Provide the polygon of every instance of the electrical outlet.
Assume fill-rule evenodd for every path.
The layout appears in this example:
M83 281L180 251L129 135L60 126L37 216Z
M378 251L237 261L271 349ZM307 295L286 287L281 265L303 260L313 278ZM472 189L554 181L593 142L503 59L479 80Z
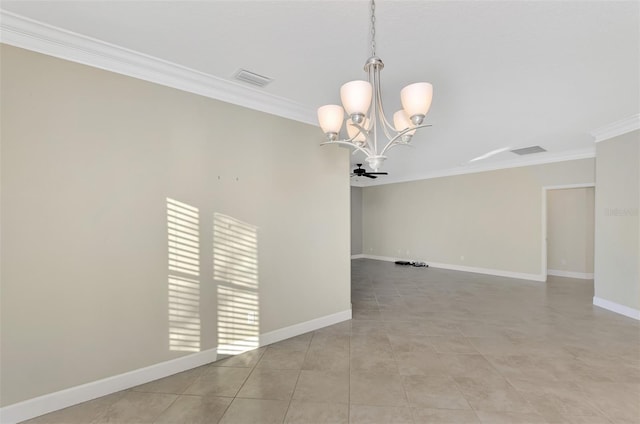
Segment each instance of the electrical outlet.
M465 260L465 256L463 254L461 257L460 255L460 260L463 261Z

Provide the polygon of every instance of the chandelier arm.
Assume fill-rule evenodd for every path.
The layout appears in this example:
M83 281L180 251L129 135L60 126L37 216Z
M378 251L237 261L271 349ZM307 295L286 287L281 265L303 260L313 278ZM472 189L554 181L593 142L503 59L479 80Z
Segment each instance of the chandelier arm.
M370 131L365 129L361 124L357 124L352 122L347 124L352 126L358 129L358 133L357 133L350 139L345 141L351 142L355 145L354 141L359 134L363 134L365 137L364 145L359 147L368 148L369 148L370 151L370 145L369 141L370 137ZM363 119L363 123L365 122Z
M366 149L356 145L353 143L349 141L345 140L336 140L332 141L327 141L319 144L322 146L322 145L333 144L343 144L361 151L368 157L372 156L372 154Z
M389 141L380 154L380 155L384 155L385 152L391 148L397 145L406 145L409 143L400 142L397 140L407 133L416 129L428 127L433 126L430 124L424 124L418 126L407 128L401 131L394 137Z
M375 86L375 91L377 91L377 106L379 113L380 117L380 121L382 124L383 130L388 140L396 136L390 134L389 129L396 133L398 132L393 125L390 124L386 117L382 101L382 93L380 76L380 72L377 70L377 83Z

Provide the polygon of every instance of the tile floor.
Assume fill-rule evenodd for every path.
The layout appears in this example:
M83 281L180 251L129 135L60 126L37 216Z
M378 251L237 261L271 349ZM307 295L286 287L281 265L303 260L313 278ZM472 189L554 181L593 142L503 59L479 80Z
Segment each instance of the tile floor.
M592 306L593 282L551 276L547 284L451 271L396 266L391 263L355 259L352 268L353 319L259 349L31 420L29 424L56 423L243 423L367 423L640 423L640 322Z

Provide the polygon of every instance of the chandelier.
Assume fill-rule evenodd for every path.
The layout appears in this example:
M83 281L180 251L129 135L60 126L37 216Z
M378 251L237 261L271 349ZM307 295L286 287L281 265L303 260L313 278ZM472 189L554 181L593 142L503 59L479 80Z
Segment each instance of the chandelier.
M375 27L375 0L371 0L371 55L363 67L368 76L368 81L358 80L347 82L340 89L341 100L344 107L337 105L325 105L318 109L319 124L328 140L320 144L337 144L346 145L365 154L369 167L377 172L386 158L385 153L390 149L399 145L408 145L417 129L431 126L422 123L431 105L433 89L431 83L421 82L408 85L401 90L401 101L403 109L396 112L393 116L393 126L389 122L384 113L380 83L380 72L384 66L382 60L376 56ZM339 139L342 126L346 121L347 138ZM380 127L382 134L377 134ZM345 120L345 109L347 116Z

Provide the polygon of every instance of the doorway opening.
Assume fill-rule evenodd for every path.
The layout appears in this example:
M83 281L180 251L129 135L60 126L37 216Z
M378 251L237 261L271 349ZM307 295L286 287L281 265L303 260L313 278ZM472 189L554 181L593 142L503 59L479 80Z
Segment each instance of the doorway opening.
M578 185L543 187L543 243L542 272L545 276L550 275L564 277L584 279L593 279L594 255L595 205L595 184L582 184Z

